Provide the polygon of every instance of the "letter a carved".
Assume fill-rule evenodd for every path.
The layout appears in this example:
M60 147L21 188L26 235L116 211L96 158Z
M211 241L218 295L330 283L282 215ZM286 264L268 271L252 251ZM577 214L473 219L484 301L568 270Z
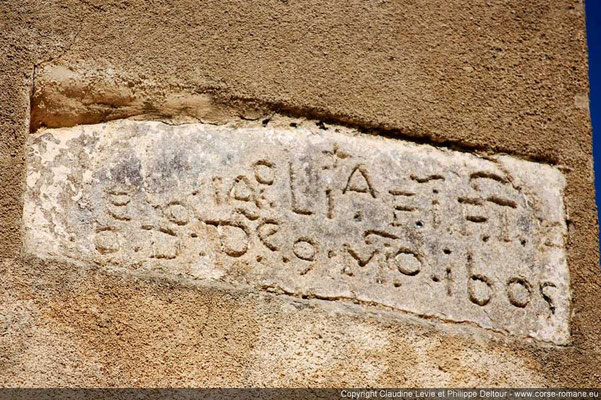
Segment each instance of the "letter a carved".
M376 198L376 193L370 180L369 175L367 171L363 165L357 165L353 170L350 175L348 179L347 183L343 191L343 195L344 194L349 191L361 193L368 193L374 198Z

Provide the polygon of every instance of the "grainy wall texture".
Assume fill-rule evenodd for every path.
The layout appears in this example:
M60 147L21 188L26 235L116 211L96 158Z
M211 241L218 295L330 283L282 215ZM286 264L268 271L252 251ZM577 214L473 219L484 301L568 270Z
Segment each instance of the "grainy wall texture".
M601 276L593 179L583 1L574 0L428 0L270 1L0 0L0 385L11 386L601 386Z

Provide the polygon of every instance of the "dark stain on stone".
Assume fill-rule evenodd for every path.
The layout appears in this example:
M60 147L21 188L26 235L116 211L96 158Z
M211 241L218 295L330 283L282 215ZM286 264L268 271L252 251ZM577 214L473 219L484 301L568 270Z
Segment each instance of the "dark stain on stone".
M124 155L118 158L114 165L111 166L105 179L115 183L120 183L137 186L141 186L143 179L141 175L141 161L132 154L126 154L120 153Z

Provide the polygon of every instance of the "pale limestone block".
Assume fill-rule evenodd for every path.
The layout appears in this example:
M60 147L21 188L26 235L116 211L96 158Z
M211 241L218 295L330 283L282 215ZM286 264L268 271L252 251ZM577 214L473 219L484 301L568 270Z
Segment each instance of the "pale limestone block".
M235 286L388 308L452 323L466 323L505 334L559 344L569 343L570 290L565 248L566 226L563 199L564 179L558 168L505 156L483 157L442 148L361 134L346 128L264 127L259 124L218 126L199 123L175 126L159 122L122 121L41 131L30 137L27 160L27 189L24 208L25 250L39 257L98 264L102 267L191 279L205 285L218 280Z

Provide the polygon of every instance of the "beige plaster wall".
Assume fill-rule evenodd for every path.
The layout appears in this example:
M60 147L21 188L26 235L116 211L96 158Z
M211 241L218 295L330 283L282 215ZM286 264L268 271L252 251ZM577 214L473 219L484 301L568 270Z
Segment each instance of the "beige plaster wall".
M345 385L430 386L439 385L599 386L601 382L601 286L592 164L591 131L587 105L587 62L583 3L579 1L461 1L357 0L338 2L303 0L242 1L28 0L0 3L0 238L0 297L0 381L1 385L142 386L290 385L341 386ZM503 153L558 166L567 178L568 241L567 245L572 294L571 341L567 346L552 346L411 317L334 302L227 289L191 287L177 281L108 273L95 267L46 262L22 255L21 223L27 134L40 127L70 126L132 116L142 119L166 118L219 123L235 118L268 119L275 113L350 126L371 133L481 153Z

